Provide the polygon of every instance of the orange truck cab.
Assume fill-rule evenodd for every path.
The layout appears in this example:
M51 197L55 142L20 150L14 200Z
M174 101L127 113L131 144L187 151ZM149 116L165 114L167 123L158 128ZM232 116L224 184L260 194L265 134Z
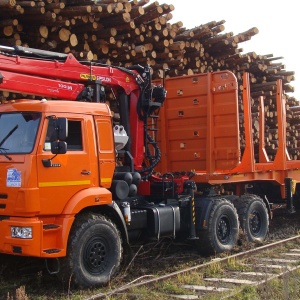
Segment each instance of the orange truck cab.
M66 255L68 236L75 214L87 207L108 204L112 204L112 196L107 188L111 186L115 165L115 153L110 110L106 104L63 101L33 101L20 100L1 105L0 130L1 141L0 170L0 219L0 251L4 253L43 257L60 257ZM58 118L67 118L67 124L68 136L66 140L67 146L67 154L52 154L50 145L56 140L55 133L49 136L49 131L56 126Z

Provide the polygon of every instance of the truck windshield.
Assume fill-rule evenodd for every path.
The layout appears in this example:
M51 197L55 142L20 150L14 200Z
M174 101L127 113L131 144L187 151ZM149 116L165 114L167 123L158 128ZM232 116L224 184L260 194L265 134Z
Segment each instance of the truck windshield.
M7 154L13 154L28 153L32 152L35 140L38 127L41 117L41 113L29 112L20 112L16 113L6 113L0 114L0 154L7 156Z

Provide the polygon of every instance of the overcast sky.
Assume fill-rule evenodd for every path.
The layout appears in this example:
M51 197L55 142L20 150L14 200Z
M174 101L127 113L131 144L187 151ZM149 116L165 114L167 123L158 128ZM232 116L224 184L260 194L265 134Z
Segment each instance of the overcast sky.
M297 100L300 100L300 47L297 46L299 39L299 22L300 16L297 7L297 1L288 0L279 2L271 0L253 0L249 1L231 0L227 1L221 0L204 1L196 0L158 0L160 4L166 3L174 5L175 9L172 13L173 19L169 23L174 23L178 21L182 21L185 27L189 29L211 21L218 21L225 20L225 29L222 33L232 32L236 35L253 27L258 27L259 33L246 42L239 43L239 48L243 48L245 53L253 51L260 55L271 54L275 57L285 57L281 60L276 60L275 63L282 62L286 67L286 71L295 71L295 81L290 82L295 89L295 93L288 95L295 96Z

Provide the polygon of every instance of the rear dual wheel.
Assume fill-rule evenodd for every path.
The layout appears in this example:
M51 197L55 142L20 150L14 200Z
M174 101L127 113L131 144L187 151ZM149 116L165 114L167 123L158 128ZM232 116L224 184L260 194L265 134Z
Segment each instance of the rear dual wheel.
M238 212L240 223L241 228L245 234L246 237L249 242L260 242L264 241L267 235L269 228L269 217L268 213L267 208L262 198L256 195L244 195L235 203Z
M221 198L213 199L213 203L209 215L207 222L207 228L200 231L199 235L199 239L197 242L198 247L201 253L211 255L222 252L231 251L236 244L238 239L239 229L239 224L237 212L233 204L225 199Z

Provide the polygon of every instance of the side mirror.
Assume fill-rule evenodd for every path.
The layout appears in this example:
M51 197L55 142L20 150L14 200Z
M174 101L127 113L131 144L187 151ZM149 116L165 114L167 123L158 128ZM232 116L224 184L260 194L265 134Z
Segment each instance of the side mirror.
M49 120L49 128L52 128L53 135L51 134L52 137L51 140L58 140L62 141L66 140L66 139L68 135L68 122L66 118L52 118L50 119Z
M59 118L55 121L57 121L57 125L58 139L61 141L67 140L66 139L68 135L68 123L66 118Z
M67 143L63 141L53 141L55 142L51 142L51 152L54 154L65 154L67 151Z

